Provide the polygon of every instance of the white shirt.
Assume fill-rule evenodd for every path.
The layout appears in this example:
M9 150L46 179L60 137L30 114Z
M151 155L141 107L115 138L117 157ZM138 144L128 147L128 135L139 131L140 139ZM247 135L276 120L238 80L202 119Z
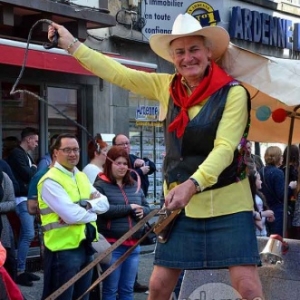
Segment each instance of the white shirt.
M83 169L82 172L84 172L87 176L92 185L93 184L94 184L96 178L99 173L103 171L103 169L95 165L90 163L91 164L87 164Z
M265 225L266 221L266 217L262 217L262 225L263 229L261 230L260 231L257 227L256 230L256 235L259 236L267 236L266 223ZM259 212L262 212L263 210L263 200L257 195L255 195L255 201Z
M63 221L68 224L77 224L88 223L97 219L97 214L105 213L109 208L109 204L106 196L99 193L99 197L92 200L88 200L92 207L90 210L85 210L87 209L81 207L77 204L72 202L69 196L65 190L61 185L54 181L48 178L44 182L42 188L41 194L44 202L56 213L60 216ZM54 166L69 176L75 181L75 174L79 171L75 166L73 172L70 172L57 162L56 162ZM91 193L98 191L90 183Z

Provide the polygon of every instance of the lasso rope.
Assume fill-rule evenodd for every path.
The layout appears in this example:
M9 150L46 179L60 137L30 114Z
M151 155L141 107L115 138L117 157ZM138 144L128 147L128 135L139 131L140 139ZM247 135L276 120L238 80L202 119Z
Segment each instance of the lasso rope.
M32 26L29 32L26 45L24 57L21 69L19 75L14 84L10 92L10 95L21 94L26 94L31 96L53 108L56 111L62 116L74 124L85 132L89 138L91 138L97 146L97 143L94 138L85 127L69 117L61 111L54 105L50 103L45 99L34 93L25 89L16 89L19 83L23 76L27 61L30 42L33 30L38 24L42 23L46 23L50 25L52 24L52 21L48 19L40 19ZM57 33L56 33L53 40L51 44L44 44L44 49L50 49L58 46L58 39L59 37ZM129 168L129 172L130 171L134 172L137 176L137 192L141 186L141 182L140 177L137 172L133 169ZM110 160L114 165L118 166L113 160L109 158L105 152L100 149L101 153L106 156L106 159Z

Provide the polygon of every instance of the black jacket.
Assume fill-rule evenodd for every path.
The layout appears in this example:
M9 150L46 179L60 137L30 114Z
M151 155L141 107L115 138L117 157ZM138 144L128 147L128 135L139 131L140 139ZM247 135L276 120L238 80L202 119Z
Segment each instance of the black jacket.
M19 193L15 195L18 196L23 196L27 197L28 193L28 186L31 179L36 172L37 170L36 166L30 166L29 159L33 165L33 160L27 152L20 146L19 146L15 148L14 148L7 159L7 161L10 166L14 176L16 179L19 185Z
M14 188L15 195L19 195L20 194L19 185L13 174L11 169L9 165L4 159L0 159L0 169L6 173L9 177L13 184Z
M109 204L109 209L106 213L98 215L97 220L97 230L107 238L119 238L132 228L139 220L135 216L134 212L129 204L137 204L143 206L144 216L150 212L150 208L149 205L145 199L143 192L140 190L136 192L137 187L136 183L131 186L128 185L121 188L116 184L109 182L105 175L101 175L100 177L98 176L94 184L96 189L107 197ZM142 229L134 234L133 238L137 239L141 237Z
M144 193L145 197L147 197L148 193L149 186L149 182L148 175L149 175L153 174L156 170L156 166L155 166L154 162L153 162L147 158L143 158L143 159L145 162L150 168L149 172L147 174L143 174L142 169L141 171L140 167L134 168L134 162L137 158L138 159L140 158L132 154L129 155L131 166L131 168L135 170L138 174L141 180L141 187ZM137 181L137 176L135 172L131 172L131 175L133 179Z

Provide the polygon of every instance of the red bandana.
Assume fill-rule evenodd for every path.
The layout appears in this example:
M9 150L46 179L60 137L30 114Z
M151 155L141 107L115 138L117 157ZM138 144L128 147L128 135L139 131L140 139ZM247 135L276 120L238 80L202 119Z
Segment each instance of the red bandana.
M174 120L168 127L168 131L171 132L176 130L176 134L179 139L182 136L187 125L189 121L188 113L187 112L189 108L198 104L213 94L221 88L226 85L235 79L230 76L215 63L212 60L207 76L205 76L197 87L189 97L186 88L181 81L182 76L179 74L176 75L170 88L170 94L173 99L174 103L181 108L179 113Z

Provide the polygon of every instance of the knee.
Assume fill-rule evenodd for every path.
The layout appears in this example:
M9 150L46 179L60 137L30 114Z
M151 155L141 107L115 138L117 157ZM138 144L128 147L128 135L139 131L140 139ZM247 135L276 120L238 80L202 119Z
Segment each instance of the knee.
M157 273L153 273L151 277L149 283L149 298L147 299L154 300L169 299L174 289L176 283L176 279L167 277L161 276Z
M236 279L236 288L239 293L242 297L244 299L259 299L263 300L262 295L262 288L261 283L258 276L253 276L244 274L240 276L240 277Z
M154 293L160 292L163 288L163 281L161 280L159 280L159 278L155 276L151 276L149 283L149 289Z

